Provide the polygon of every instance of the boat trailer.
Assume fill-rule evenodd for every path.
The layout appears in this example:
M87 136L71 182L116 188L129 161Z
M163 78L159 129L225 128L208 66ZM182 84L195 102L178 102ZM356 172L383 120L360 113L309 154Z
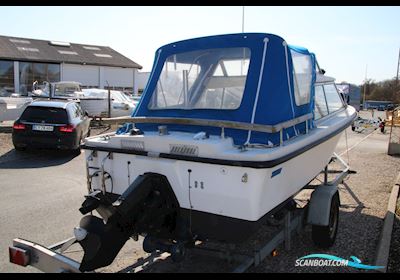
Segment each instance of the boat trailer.
M335 195L339 195L337 187L350 172L349 167L341 157L335 153L329 162L338 161L344 168L339 171L334 170L330 171L328 169L329 163L323 171L324 179L319 185L310 185L311 182L301 190L314 189L309 202L304 206L299 208L292 204L287 208L281 221L280 230L272 235L273 236L257 249L253 251L253 255L234 252L235 246L231 244L228 249L218 249L199 246L195 245L187 249L196 254L216 257L231 262L239 262L239 265L231 271L235 273L240 273L244 272L252 266L257 266L267 257L274 253L276 249L283 243L285 250L290 250L292 245L292 236L295 232L299 234L307 224L318 225L323 225L327 218L329 219L329 211ZM62 254L76 242L79 237L79 233L75 232L75 236L47 247L21 238L14 238L13 245L9 247L9 252L10 262L22 266L32 266L44 272L55 273L67 272L70 273L77 273L81 272L79 262L68 257ZM133 264L122 271L136 272L140 271L156 263L158 259L167 257L169 253L156 250L145 258L140 258ZM328 177L329 173L337 173L336 177L328 182ZM288 203L295 201L292 198Z

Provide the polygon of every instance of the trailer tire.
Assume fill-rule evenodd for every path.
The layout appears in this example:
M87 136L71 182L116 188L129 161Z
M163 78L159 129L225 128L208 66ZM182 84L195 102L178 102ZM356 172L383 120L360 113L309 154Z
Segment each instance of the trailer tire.
M185 245L183 242L179 242L179 243L174 244L171 246L171 250L170 250L172 261L176 263L180 262L184 259L186 254Z
M143 241L142 247L143 245L143 250L147 253L151 253L155 251L156 250L156 246L154 241L152 237L148 236L146 236Z
M334 243L336 238L338 228L339 218L339 196L337 192L332 198L331 203L329 217L329 224L325 226L316 225L312 225L312 239L315 245L321 248L327 248L331 247Z

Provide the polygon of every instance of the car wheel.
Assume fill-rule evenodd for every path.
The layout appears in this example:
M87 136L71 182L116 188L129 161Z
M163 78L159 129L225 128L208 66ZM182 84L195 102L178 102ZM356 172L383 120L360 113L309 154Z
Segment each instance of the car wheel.
M79 155L81 154L81 150L80 146L82 142L82 135L81 135L78 142L78 146L75 150L74 148L74 153L75 155Z
M81 154L81 150L79 146L78 148L73 150L73 154L77 156L79 156Z

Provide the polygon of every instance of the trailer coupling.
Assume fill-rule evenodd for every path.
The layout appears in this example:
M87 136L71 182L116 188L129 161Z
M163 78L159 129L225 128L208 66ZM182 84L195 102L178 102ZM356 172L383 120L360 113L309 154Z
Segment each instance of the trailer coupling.
M165 238L170 240L179 235L176 230L182 228L176 224L179 210L179 204L166 177L156 173L144 173L143 175L139 175L123 194L118 197L98 190L90 193L82 204L80 211L84 216L81 220L79 226L74 229L74 237L49 247L42 246L27 240L17 238L13 240L13 246L9 247L10 262L23 266L31 265L45 272L88 272L111 264L128 239L140 235L150 235ZM79 243L83 249L84 255L80 263L61 254L74 243ZM95 209L101 217L95 216L90 213Z

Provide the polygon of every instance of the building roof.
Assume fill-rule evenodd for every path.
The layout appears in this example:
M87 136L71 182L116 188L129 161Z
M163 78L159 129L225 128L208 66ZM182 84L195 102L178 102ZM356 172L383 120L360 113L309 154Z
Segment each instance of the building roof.
M26 61L37 61L51 63L65 63L80 64L95 65L134 68L140 69L143 67L109 47L53 41L21 38L0 35L0 59L4 59Z

